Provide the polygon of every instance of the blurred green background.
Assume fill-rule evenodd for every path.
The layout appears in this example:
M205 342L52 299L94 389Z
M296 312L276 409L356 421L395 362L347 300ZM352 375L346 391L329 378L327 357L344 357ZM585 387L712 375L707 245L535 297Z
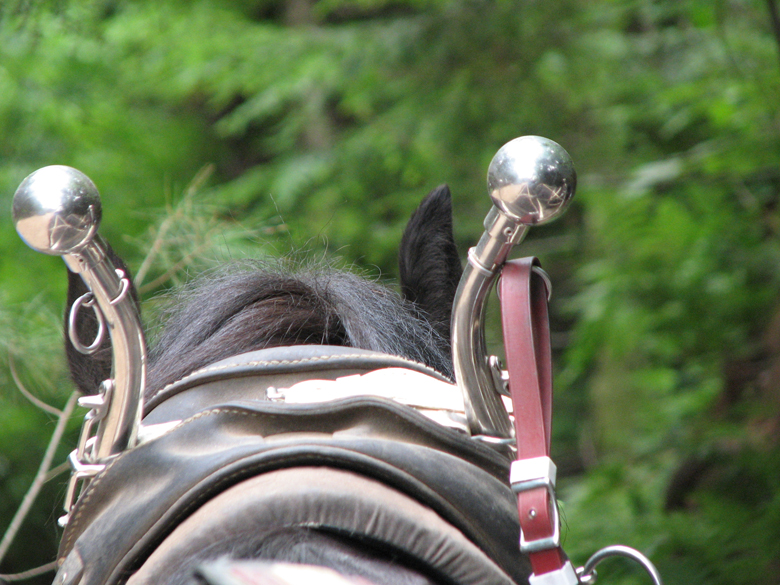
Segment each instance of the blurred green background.
M556 364L555 457L559 470L566 550L579 566L599 547L618 542L639 548L656 562L667 584L777 584L780 580L780 20L773 0L201 0L4 0L0 5L0 415L0 531L5 529L31 482L56 421L19 394L10 369L30 392L61 409L70 393L60 340L65 284L62 262L30 251L18 238L10 217L12 195L25 176L41 166L64 163L81 169L96 183L104 199L103 234L129 263L143 292L145 316L154 321L155 296L217 261L265 254L336 257L392 282L396 275L396 250L405 221L425 193L444 181L453 189L457 238L462 255L476 241L489 206L483 176L497 148L517 135L536 134L556 140L571 153L580 175L577 199L563 220L535 229L516 255L538 255L554 280L552 325ZM0 567L0 573L16 573L54 560L66 473L49 482ZM627 563L611 561L600 570L602 583L649 583L647 578ZM76 413L54 460L59 465L73 447L83 411Z

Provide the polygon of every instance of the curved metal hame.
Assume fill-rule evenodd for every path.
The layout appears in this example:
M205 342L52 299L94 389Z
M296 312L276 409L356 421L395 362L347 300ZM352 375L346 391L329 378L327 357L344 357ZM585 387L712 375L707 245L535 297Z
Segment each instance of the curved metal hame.
M512 437L512 428L500 396L486 349L484 333L484 317L488 294L512 248L522 241L530 226L547 222L559 216L569 204L576 187L576 174L571 158L561 146L550 140L535 136L524 136L508 142L495 154L488 171L488 189L493 205L484 222L485 231L476 247L469 250L468 260L455 297L452 320L453 362L457 383L463 393L467 417L472 435L495 440Z
M100 195L91 180L78 170L64 166L49 166L32 173L21 184L14 195L13 216L18 233L29 246L43 253L62 256L70 270L80 275L97 303L95 310L101 314L111 337L113 360L113 391L100 422L92 455L93 463L102 462L136 444L141 417L141 401L146 375L146 345L138 313L131 296L127 294L129 281L122 271L117 271L106 254L106 244L97 232L101 216ZM93 345L100 343L100 331Z

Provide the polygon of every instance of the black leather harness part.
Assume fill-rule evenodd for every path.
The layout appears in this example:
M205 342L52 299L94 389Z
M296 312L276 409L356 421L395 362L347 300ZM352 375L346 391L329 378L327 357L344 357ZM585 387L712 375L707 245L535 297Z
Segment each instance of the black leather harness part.
M270 348L235 356L205 367L158 391L145 406L144 424L152 424L188 417L202 409L220 402L236 399L265 399L265 391L270 387L289 387L296 383L314 378L335 380L340 377L391 367L405 368L423 373L441 381L448 381L445 377L425 365L401 357L348 347L334 346L303 345ZM371 395L370 388L364 394Z
M233 555L249 557L256 553L258 544L281 535L287 539L291 530L301 529L342 536L349 541L358 543L359 550L378 548L396 559L414 559L413 567L424 567L433 581L466 584L490 583L497 585L512 585L512 580L464 535L430 509L382 483L350 472L324 467L298 467L270 472L245 480L210 500L179 525L129 580L128 585L156 585L184 567L195 567L203 562L192 551L208 551L213 548L215 536L229 530L240 538L231 545ZM392 566L383 566L374 577L381 584L387 571L394 573Z
M161 436L120 455L91 482L74 509L60 544L58 583L90 585L125 582L172 532L214 497L251 478L266 473L295 468L327 468L359 476L359 480L380 485L399 498L415 501L458 532L492 561L480 568L472 552L447 549L449 558L462 558L462 562L443 562L431 569L458 583L524 583L529 571L527 561L517 554L516 544L519 533L513 493L507 484L509 462L504 456L460 433L434 423L411 408L383 398L361 397L326 403L292 405L251 400L233 400L223 403L218 402L197 412ZM348 505L343 506L344 519L338 519L337 492L331 489L329 502L311 524L326 530L359 529ZM398 546L397 531L407 520L390 516L377 526L388 529L386 534L375 526L363 537L393 547ZM435 558L437 532L420 527L418 535L431 535L428 543L423 536L417 547ZM260 372L259 387L268 384L267 372ZM241 375L245 385L253 376L247 368ZM176 394L182 397L199 386L194 384ZM377 355L366 356L371 369L376 365ZM349 360L357 361L359 355L350 349ZM361 370L358 364L352 364L348 371ZM164 410L164 401L153 412Z

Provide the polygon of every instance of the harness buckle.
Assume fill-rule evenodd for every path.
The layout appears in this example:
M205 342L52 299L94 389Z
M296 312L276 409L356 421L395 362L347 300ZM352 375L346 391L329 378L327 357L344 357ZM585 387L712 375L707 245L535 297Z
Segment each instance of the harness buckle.
M549 456L541 456L537 457L513 461L510 468L510 484L514 492L518 493L541 487L548 487L554 491L557 477L557 467Z
M560 547L560 519L555 488L557 473L557 467L549 456L541 456L512 462L510 470L510 482L513 492L517 494L536 489L545 488L549 494L552 505L552 528L553 532L551 536L531 541L527 541L522 530L520 534L520 549L522 553L527 554L539 552Z
M65 515L58 518L58 523L62 528L68 523L70 514L78 498L93 477L102 471L106 466L97 456L99 445L103 435L100 425L94 434L93 428L106 418L114 392L115 385L113 380L109 379L101 383L99 394L80 397L78 401L79 406L90 409L85 415L81 430L77 448L67 457L72 469L64 504Z
M98 463L85 463L80 457L77 449L70 453L68 460L72 469L72 473L68 485L64 505L65 515L58 518L58 523L60 527L65 527L69 521L71 512L78 498L90 480L99 473L105 469L106 465Z

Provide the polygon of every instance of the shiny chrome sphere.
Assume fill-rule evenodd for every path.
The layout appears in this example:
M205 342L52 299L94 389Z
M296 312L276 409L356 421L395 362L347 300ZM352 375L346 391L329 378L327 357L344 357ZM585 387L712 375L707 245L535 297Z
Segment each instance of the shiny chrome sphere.
M548 222L560 215L565 209L573 196L576 186L576 172L570 156L562 147L552 140L536 136L524 136L513 140L504 145L493 158L490 164L487 177L488 191L495 206L511 218L524 225L533 225Z
M74 168L56 165L42 168L29 175L20 185L13 198L13 217L17 231L24 241L34 250L53 255L61 255L76 252L90 242L98 229L101 217L101 204L98 190L88 177Z

